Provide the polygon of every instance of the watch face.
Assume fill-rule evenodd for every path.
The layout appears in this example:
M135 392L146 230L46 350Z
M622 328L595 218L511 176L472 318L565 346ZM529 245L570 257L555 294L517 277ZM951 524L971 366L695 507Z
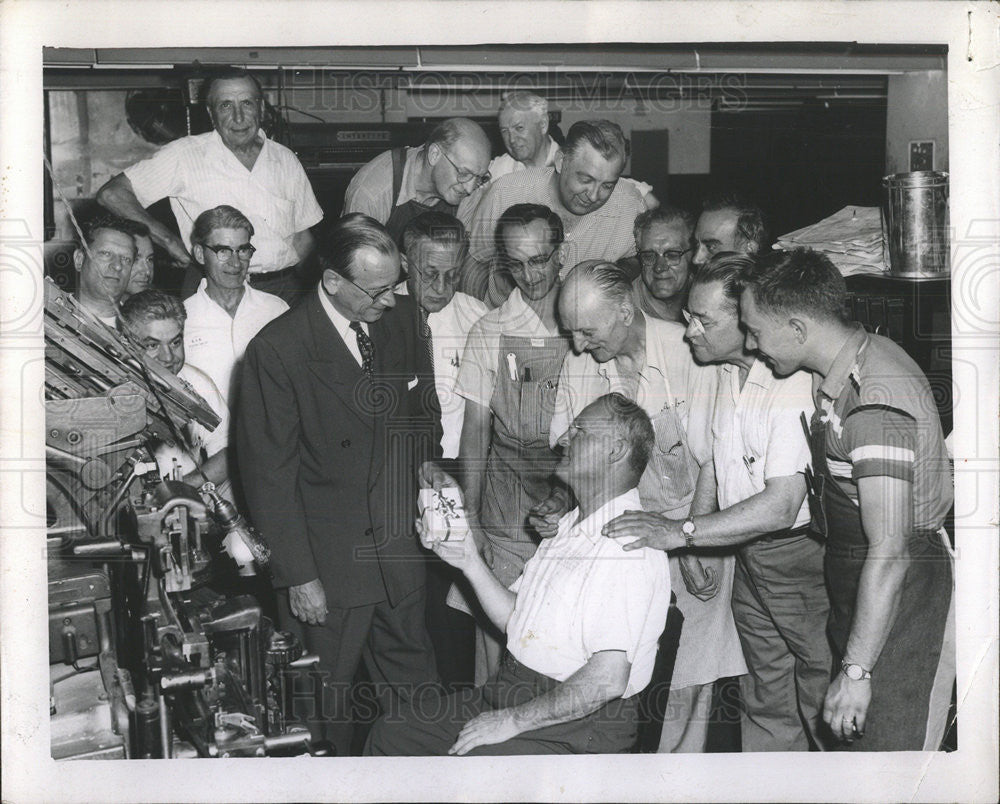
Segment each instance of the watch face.
M844 667L845 674L852 680L861 680L864 675L864 671L859 665L853 664L849 664Z
M693 521L689 520L685 520L682 525L682 532L689 535L695 532L695 525Z

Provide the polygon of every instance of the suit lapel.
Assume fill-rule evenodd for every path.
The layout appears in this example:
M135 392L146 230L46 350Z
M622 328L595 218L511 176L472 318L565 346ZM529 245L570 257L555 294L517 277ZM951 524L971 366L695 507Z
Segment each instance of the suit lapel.
M308 367L315 378L336 395L344 407L357 417L360 422L371 430L374 426L373 416L359 404L365 395L362 385L370 383L324 309L317 295L311 295L307 301L309 324L313 339L312 349L307 361Z

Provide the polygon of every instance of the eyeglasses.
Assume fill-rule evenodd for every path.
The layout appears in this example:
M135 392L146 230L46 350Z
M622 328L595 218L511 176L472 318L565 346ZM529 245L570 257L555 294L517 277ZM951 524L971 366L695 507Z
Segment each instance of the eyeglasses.
M504 257L510 271L526 272L530 270L537 271L546 267L559 248L557 246L547 254L540 254L523 261L518 260L508 256Z
M682 315L687 325L693 326L696 332L704 333L711 324L707 325L698 317L692 314L686 309L682 309Z
M662 252L658 252L654 250L646 250L638 252L638 258L643 268L650 269L655 267L661 259L670 267L677 267L685 255L693 250L691 247L683 250L667 250Z
M433 286L440 277L445 285L452 285L457 283L459 279L459 270L457 269L445 272L432 272L426 273L411 264L413 272L421 284L429 286Z
M402 287L406 282L407 277L404 273L401 278L391 285L372 291L366 289L342 274L337 274L343 279L348 282L367 296L373 304L378 302L379 299L388 293L393 292Z
M107 267L117 262L121 267L126 269L131 268L134 263L134 258L120 255L107 250L99 250L91 253L92 260L103 267Z
M215 253L216 257L220 262L227 263L233 258L234 251L241 261L249 261L257 249L248 243L234 248L223 245L218 245L204 244L204 248L208 249Z
M489 182L491 178L491 174L487 171L482 174L477 174L464 168L460 168L450 157L442 147L441 152L455 170L458 183L464 184L474 180L477 187Z

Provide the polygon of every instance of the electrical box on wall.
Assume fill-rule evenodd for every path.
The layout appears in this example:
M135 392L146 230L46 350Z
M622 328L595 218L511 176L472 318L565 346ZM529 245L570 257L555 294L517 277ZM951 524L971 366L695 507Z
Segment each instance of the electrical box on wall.
M934 159L935 143L932 139L928 141L910 141L909 146L909 171L930 171L934 170Z

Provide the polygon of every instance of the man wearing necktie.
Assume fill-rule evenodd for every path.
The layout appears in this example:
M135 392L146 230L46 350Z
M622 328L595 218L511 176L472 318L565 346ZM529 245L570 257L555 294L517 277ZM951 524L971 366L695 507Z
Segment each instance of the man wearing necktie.
M413 530L419 465L439 453L440 421L419 402L434 395L428 356L417 338L418 324L413 301L393 294L402 281L399 252L383 226L359 213L339 219L321 239L318 256L322 277L305 302L267 325L248 346L238 414L237 441L245 494L254 524L270 542L282 626L302 635L307 650L319 656L325 690L322 712L308 719L322 722L340 757L350 750L350 684L362 658L384 706L393 694L405 699L437 679L433 651L424 623L425 563Z

